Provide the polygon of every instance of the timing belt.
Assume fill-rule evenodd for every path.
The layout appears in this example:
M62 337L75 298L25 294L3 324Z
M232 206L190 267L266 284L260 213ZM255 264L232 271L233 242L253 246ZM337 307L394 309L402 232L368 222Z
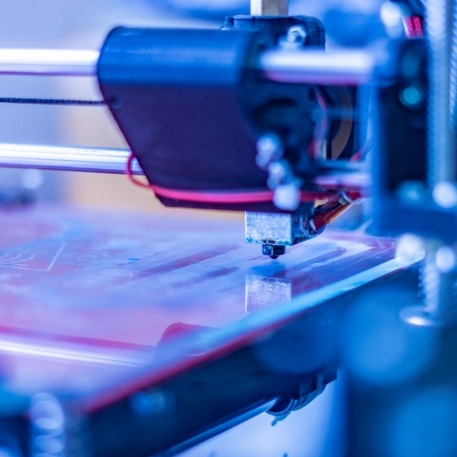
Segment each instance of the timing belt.
M98 101L94 100L78 100L56 99L50 99L28 98L2 97L0 97L0 103L23 104L33 104L54 105L87 106L102 106L106 103L102 100Z

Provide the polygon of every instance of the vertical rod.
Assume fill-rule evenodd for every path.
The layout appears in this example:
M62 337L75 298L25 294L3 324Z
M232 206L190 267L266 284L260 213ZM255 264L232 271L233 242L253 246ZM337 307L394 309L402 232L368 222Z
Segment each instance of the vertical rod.
M429 69L429 88L428 141L428 187L433 191L436 185L442 182L454 182L456 163L451 132L449 103L450 97L450 75L451 71L450 56L452 0L436 0L427 2L426 13L426 25L428 41Z
M457 39L455 27L457 23L453 17L456 0L435 0L426 2L426 28L427 34L429 66L428 70L429 86L427 138L428 176L428 187L431 194L439 183L450 183L455 184L457 163L454 137L457 118L457 63L452 61L457 57ZM424 306L417 317L412 309L409 317L411 322L416 322L418 317L421 324L442 326L456 318L457 303L454 284L456 279L453 249L429 240L426 246L426 254L422 269L422 289L424 296ZM451 252L452 263L450 267L443 268L441 256L443 252Z
M450 114L451 134L453 139L456 138L457 132L457 1L454 0L452 7L451 39L450 54L450 98L449 96L450 104ZM454 139L454 154L457 154L456 142Z
M251 0L250 4L251 8L251 16L288 16L289 13L288 0Z
M429 67L428 145L428 185L431 193L439 183L454 182L456 177L455 142L452 135L453 93L456 81L454 71L454 64L451 64L451 42L453 38L452 9L454 0L434 0L426 3L426 21L428 45ZM453 277L440 271L436 260L437 250L433 248L427 253L423 267L423 287L425 303L425 313L438 324L444 324L453 312L456 302L453 292Z

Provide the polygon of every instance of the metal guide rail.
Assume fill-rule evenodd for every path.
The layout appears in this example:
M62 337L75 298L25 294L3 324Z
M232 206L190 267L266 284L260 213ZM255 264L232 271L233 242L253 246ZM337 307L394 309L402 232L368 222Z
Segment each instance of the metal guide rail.
M321 51L276 50L266 52L261 55L256 67L266 78L277 82L315 84L349 84L356 85L368 83L372 77L374 62L373 56L363 51L326 53ZM129 151L120 149L62 147L1 144L0 149L0 166L40 168L44 169L124 173ZM29 49L1 49L0 54L0 75L54 76L69 77L96 77L99 52L87 50ZM99 106L104 104L102 100L44 99L2 97L0 103L33 103L42 104ZM133 170L136 174L142 173L135 163Z

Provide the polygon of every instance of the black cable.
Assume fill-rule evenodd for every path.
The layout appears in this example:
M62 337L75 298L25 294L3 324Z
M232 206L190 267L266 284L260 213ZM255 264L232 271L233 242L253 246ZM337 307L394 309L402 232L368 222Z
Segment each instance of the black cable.
M77 100L55 99L49 99L27 98L3 97L0 97L0 103L23 104L36 104L70 106L104 106L106 103L102 100L98 101L90 100Z

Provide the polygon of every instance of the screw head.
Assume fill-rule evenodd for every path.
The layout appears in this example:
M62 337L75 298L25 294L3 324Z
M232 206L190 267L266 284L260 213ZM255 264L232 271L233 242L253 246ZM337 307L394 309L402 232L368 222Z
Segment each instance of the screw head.
M433 197L435 202L440 206L447 209L457 207L457 188L454 183L445 181L437 183L433 190Z
M396 249L396 259L402 264L409 265L409 264L423 260L425 256L425 247L423 239L417 236L410 234L405 234L399 238Z
M270 133L261 136L258 140L256 146L257 149L256 162L260 169L267 169L269 165L273 162L278 160L282 157L283 153L283 149L281 141L279 137L275 134Z
M275 206L279 209L289 211L295 211L300 205L301 192L299 182L293 182L281 185L276 188L274 193L273 202Z
M290 27L287 32L286 39L287 42L290 43L297 45L302 45L306 42L307 34L307 33L303 26L297 25Z
M268 179L267 184L270 189L274 190L280 185L291 181L293 176L291 168L287 161L282 160L273 162L268 166Z
M452 247L448 246L442 246L436 251L435 262L437 268L441 273L446 274L451 272L455 270L457 262L456 253Z

